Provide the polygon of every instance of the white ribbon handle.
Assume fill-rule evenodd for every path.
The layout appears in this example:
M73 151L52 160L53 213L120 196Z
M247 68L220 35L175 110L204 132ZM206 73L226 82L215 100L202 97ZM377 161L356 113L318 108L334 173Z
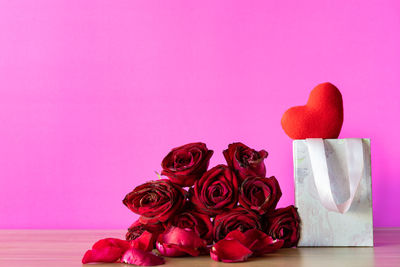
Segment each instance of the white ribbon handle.
M307 145L310 157L314 180L322 205L327 209L331 211L342 213L342 214L348 211L351 205L353 200L362 176L364 167L362 139L344 139L346 146L347 168L349 180L350 192L349 198L341 204L336 204L333 197L325 152L324 141L320 138L311 138L306 140Z

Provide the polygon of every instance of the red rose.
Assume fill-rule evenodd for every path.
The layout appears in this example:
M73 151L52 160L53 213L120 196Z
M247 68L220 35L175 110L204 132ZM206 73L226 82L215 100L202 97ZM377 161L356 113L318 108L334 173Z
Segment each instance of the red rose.
M275 239L280 239L285 241L283 247L290 247L297 246L298 241L300 237L300 220L299 216L297 212L297 208L291 205L285 208L281 208L276 210L270 214L266 217L267 223L267 228L266 233Z
M163 160L161 165L163 169L161 173L162 175L166 175L172 182L178 185L185 187L192 186L196 180L198 180L207 170L210 158L213 154L213 150L208 150L204 143L191 143L183 146L172 149L169 153Z
M267 212L275 209L277 204L279 200L282 195L280 187L278 182L274 176L268 178L254 177L250 177L243 181L240 192L239 198L239 202L242 206L246 208L254 211L261 215L265 214Z
M200 180L197 180L193 188L190 192L190 198L192 202L201 213L205 213L212 216L231 209L236 206L238 199L238 181L233 171L225 165L218 165L205 173Z
M166 179L162 179L160 180L147 182L137 187L124 198L123 203L125 205L132 211L142 216L139 219L141 223L148 223L153 224L159 222L165 222L173 215L181 210L185 202L185 191L180 187L174 184L170 181Z
M205 214L202 214L198 212L190 210L188 208L177 214L172 218L168 222L167 228L171 226L175 226L184 229L188 228L194 230L202 239L206 240L208 244L212 243L213 239L213 225L211 221L209 216Z
M251 176L265 177L266 173L265 166L263 160L269 155L264 149L258 152L252 149L241 143L233 143L228 146L228 149L224 150L223 153L229 167L235 170L239 180L243 181L246 177Z
M245 209L241 207L237 207L222 214L217 215L214 221L214 241L222 240L230 232L236 230L240 230L242 233L250 229L256 229L261 230L260 217L255 213L251 211Z

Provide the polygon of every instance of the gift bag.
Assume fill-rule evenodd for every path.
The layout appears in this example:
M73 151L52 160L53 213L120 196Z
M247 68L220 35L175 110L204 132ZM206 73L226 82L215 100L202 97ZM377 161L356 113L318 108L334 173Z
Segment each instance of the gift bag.
M371 191L371 172L370 139L328 139L313 138L293 141L295 189L295 200L301 220L301 235L298 246L373 246L372 198Z

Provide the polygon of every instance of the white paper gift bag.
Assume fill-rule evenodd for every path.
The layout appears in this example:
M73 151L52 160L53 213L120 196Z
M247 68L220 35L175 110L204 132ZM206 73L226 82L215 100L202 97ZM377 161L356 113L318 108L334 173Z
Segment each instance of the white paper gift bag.
M301 235L298 246L373 246L372 198L371 191L371 172L370 139L322 139L312 138L310 139L293 141L295 189L295 200L301 220Z

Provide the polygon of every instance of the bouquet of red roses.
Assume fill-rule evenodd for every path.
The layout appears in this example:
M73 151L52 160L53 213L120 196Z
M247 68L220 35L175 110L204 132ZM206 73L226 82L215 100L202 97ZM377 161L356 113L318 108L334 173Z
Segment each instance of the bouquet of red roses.
M282 247L292 247L297 245L300 232L300 222L296 208L292 206L276 209L277 204L282 194L278 181L274 176L267 178L264 160L269 154L264 150L256 151L241 143L232 143L223 153L228 165L219 165L207 170L213 151L208 149L204 143L191 143L171 150L163 160L161 174L168 178L146 182L138 186L124 198L123 204L141 217L129 227L125 240L111 238L103 239L95 243L91 250L87 251L83 258L82 263L99 262L122 262L139 265L158 265L164 263L164 258L152 253L155 247L160 255L170 257L190 255L195 256L210 254L213 260L227 262L245 261L249 256L261 256L275 251Z

